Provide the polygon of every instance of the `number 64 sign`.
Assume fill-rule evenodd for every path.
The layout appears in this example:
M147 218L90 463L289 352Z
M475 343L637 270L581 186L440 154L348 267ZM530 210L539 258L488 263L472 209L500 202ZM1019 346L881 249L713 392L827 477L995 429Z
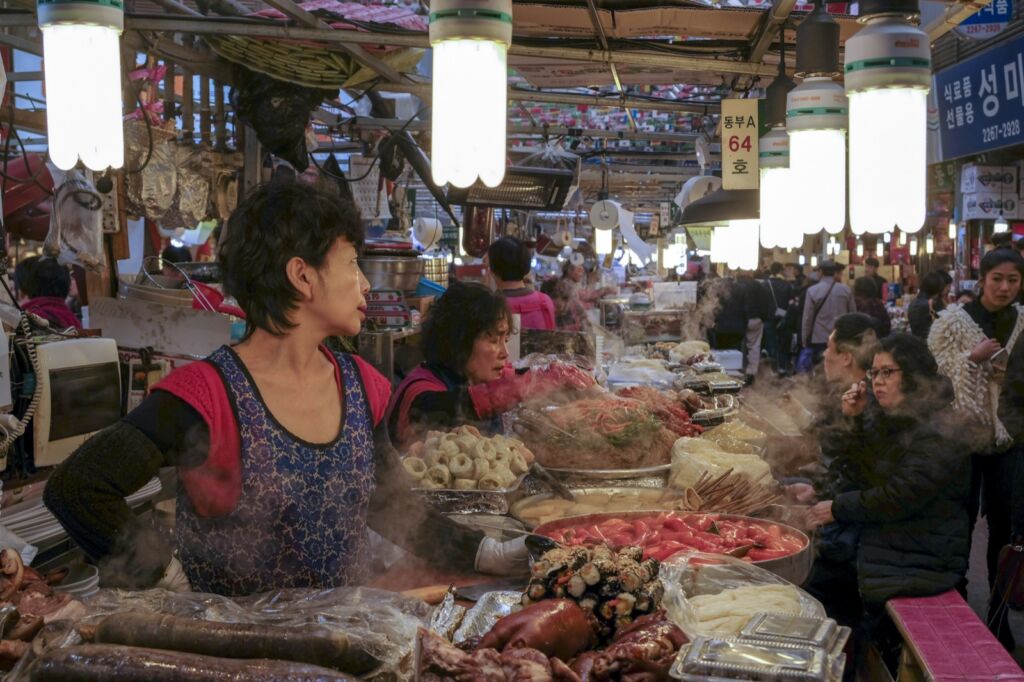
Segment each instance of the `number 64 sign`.
M758 103L757 99L727 99L722 101L722 138L723 142L722 161L723 188L728 190L739 189L757 189L759 185L759 173L758 154L759 150Z

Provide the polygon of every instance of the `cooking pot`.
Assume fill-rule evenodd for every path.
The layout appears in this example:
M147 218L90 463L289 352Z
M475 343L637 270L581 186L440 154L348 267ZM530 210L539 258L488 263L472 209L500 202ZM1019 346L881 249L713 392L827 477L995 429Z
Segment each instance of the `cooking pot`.
M400 257L371 256L360 258L359 263L360 267L371 285L371 289L392 289L407 292L415 291L424 272L424 262L418 258Z

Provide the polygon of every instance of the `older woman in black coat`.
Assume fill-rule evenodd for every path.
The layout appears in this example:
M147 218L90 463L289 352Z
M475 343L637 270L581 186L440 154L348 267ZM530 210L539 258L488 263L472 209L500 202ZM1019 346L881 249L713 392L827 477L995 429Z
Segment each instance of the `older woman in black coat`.
M850 440L851 455L858 463L858 488L838 494L834 500L818 503L808 512L812 525L834 521L861 525L862 530L857 555L858 584L867 617L866 626L889 661L899 640L885 617L884 603L893 597L934 595L961 585L968 565L968 519L965 505L969 486L968 459L954 437L949 408L953 395L948 381L938 374L936 362L923 341L908 334L896 334L881 341L868 374L872 390L870 396L866 382L857 383L843 397L843 411L857 437Z

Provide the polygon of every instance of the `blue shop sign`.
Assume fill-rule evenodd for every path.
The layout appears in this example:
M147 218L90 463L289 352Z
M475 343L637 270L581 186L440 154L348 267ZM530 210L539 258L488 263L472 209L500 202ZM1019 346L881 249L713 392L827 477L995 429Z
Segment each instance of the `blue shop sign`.
M988 38L999 34L1005 29L1013 14L1012 0L993 0L989 4L963 21L957 29L960 33L969 37L981 39Z
M939 127L941 142L941 160L947 160L1013 145L1024 143L1024 37L1019 37L934 74L935 97L938 103Z

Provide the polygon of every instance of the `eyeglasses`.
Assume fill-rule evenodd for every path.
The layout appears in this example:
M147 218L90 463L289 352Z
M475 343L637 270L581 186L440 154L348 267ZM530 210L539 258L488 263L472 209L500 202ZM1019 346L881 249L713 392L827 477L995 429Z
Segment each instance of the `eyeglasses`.
M902 372L901 368L893 367L883 367L885 368L874 369L874 368L867 370L866 374L869 380L874 381L879 380L888 381L891 376L896 373Z

